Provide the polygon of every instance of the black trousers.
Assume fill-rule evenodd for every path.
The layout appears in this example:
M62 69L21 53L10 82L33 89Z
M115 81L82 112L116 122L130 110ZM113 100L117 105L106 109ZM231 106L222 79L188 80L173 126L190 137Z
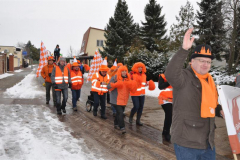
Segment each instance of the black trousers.
M170 134L170 130L172 122L172 109L173 111L172 107L172 103L165 103L167 104L163 104L162 107L165 113L165 117L163 131L164 131L169 134Z
M108 91L107 94L107 103L110 103L110 95Z
M114 107L116 110L116 114L114 122L114 125L118 125L120 128L120 129L125 127L124 118L123 113L125 109L125 106L114 105Z
M104 116L105 115L106 103L106 93L105 93L102 95L98 95L98 93L97 92L93 92L94 98L94 107L93 111L96 112L98 111L99 102L100 100L101 110L101 116Z

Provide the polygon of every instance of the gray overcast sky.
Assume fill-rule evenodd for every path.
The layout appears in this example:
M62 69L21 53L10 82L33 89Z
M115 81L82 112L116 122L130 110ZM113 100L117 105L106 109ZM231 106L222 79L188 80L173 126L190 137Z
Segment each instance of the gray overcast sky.
M18 42L26 43L29 39L38 49L42 40L45 45L47 50L53 51L56 45L59 44L61 49L61 53L66 56L68 54L70 46L71 45L75 51L80 50L83 35L90 26L97 28L104 29L110 18L113 14L118 0L45 0L0 0L0 45L16 46ZM163 13L167 22L167 29L169 30L171 24L176 22L175 16L179 14L180 6L185 5L187 0L156 0L163 8ZM126 0L130 11L133 17L135 22L140 23L141 21L145 21L144 14L144 7L150 0ZM197 11L199 8L196 2L200 2L200 0L189 0Z

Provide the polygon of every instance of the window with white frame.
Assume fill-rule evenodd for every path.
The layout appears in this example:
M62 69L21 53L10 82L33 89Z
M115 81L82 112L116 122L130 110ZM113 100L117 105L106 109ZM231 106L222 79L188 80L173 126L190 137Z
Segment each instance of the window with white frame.
M99 47L103 47L103 40L97 40L97 46Z

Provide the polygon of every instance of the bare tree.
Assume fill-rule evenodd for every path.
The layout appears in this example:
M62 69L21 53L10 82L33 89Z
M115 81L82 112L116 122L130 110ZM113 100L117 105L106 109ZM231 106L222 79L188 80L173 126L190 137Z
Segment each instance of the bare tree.
M229 40L228 38L229 50L230 48L229 52L228 67L228 73L230 74L234 72L236 68L238 62L237 61L234 65L234 59L236 51L236 46L237 32L237 25L240 23L238 19L239 11L238 13L238 8L240 4L240 0L223 0L224 2L224 6L223 10L225 17L224 17L228 32ZM238 54L240 54L239 52ZM239 59L238 57L237 59Z

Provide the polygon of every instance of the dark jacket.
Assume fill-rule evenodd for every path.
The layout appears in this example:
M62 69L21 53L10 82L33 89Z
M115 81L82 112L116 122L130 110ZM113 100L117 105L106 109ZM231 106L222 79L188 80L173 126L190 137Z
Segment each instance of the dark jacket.
M59 58L60 54L60 48L55 48L54 52L54 56L58 56Z
M66 83L58 84L56 84L58 88L56 89L64 89L68 88L68 85L69 84L71 83L71 78L69 69L67 68L68 71L68 84ZM54 67L52 71L51 78L52 83L55 85L55 77L56 67ZM64 67L66 67L68 66L61 66L59 65L60 68L63 73L64 71Z
M170 86L168 82L164 82L164 80L160 74L158 82L158 87L160 90L164 90L165 89L169 86Z
M185 61L189 53L189 52L181 48L173 57L169 63L166 70L165 74L166 78L169 83L173 88L173 120L171 132L172 133L172 137L171 141L181 146L198 149L207 149L208 143L210 144L213 149L214 145L215 123L215 118L201 118L201 96L202 92L201 83L194 73L190 66L186 69L182 69Z

